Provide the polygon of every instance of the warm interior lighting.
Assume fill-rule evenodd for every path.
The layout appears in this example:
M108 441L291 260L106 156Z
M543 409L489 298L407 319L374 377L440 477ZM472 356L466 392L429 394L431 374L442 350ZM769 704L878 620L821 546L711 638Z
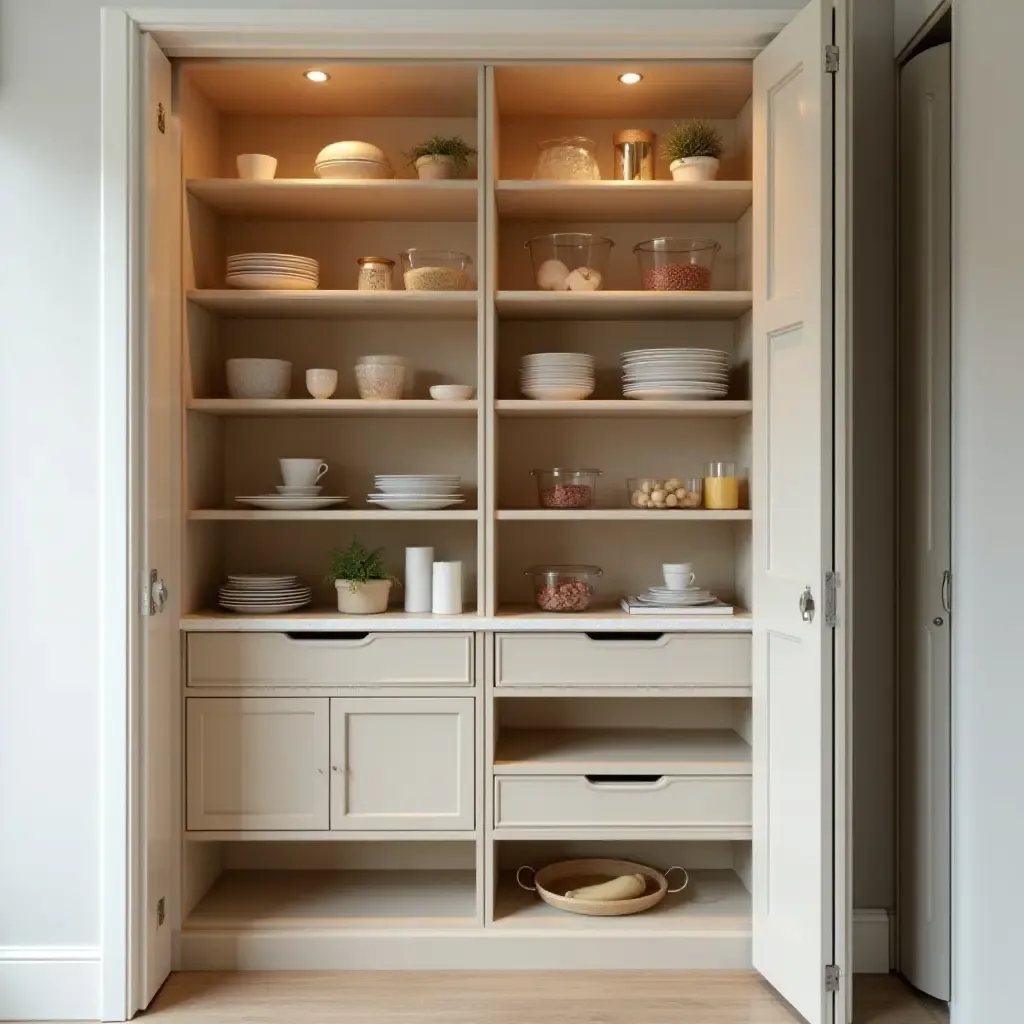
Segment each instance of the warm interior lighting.
M312 82L319 83L323 83L328 81L330 76L326 72L319 70L309 70L304 73L305 78Z
M628 85L633 85L639 83L643 78L642 74L635 72L626 72L618 76L618 81L623 84Z

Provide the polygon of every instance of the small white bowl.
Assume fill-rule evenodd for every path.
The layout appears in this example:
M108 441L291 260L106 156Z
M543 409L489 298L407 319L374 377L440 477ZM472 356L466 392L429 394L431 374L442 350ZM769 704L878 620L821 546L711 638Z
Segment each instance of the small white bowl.
M338 370L318 368L307 369L305 378L307 390L314 399L330 399L335 392L338 382Z
M239 178L246 180L272 180L275 176L278 162L276 158L266 154L249 153L236 155L236 165Z
M429 391L431 398L436 400L457 401L464 401L473 399L475 395L475 387L464 385L444 384L446 385L435 385L430 387Z
M274 359L237 358L228 360L226 366L227 385L229 396L235 399L286 399L290 391L292 366L289 361Z

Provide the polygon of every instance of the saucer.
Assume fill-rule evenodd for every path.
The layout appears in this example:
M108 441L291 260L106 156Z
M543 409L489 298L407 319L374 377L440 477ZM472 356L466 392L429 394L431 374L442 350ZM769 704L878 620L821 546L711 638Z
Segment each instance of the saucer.
M277 485L276 489L281 496L292 497L315 497L322 491L322 486L299 486Z

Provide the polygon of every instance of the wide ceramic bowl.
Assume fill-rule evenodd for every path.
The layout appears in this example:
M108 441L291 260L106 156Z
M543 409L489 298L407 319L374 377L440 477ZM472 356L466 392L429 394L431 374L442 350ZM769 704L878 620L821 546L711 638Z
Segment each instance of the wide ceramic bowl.
M229 397L236 399L283 399L288 397L291 383L292 365L289 361L273 359L237 358L227 360L226 373Z
M373 180L390 179L394 177L394 171L387 162L353 159L316 163L315 172L320 179L343 180Z
M365 160L388 163L385 153L379 148L367 142L347 140L333 143L323 148L317 156L315 163L319 164L339 160Z

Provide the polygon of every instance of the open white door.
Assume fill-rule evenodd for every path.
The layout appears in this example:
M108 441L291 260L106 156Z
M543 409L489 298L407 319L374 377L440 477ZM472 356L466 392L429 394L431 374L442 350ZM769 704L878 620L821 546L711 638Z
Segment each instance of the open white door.
M139 901L136 917L142 935L134 956L140 972L136 988L138 1008L146 1007L170 973L176 823L173 745L179 688L180 508L178 482L180 467L180 286L180 156L171 113L172 79L169 61L149 36L142 37L145 94L141 109L145 192L142 214L141 312L142 344L140 375L142 437L143 526L140 592L143 596L140 665L139 735L142 739L139 793Z
M834 799L833 728L833 635L826 621L825 572L832 569L833 521L832 393L833 383L833 76L825 70L825 46L832 43L832 0L812 0L754 61L754 394L755 414L753 484L756 490L753 544L754 662L754 871L753 966L811 1024L830 1022L837 1016L825 976L834 954Z

